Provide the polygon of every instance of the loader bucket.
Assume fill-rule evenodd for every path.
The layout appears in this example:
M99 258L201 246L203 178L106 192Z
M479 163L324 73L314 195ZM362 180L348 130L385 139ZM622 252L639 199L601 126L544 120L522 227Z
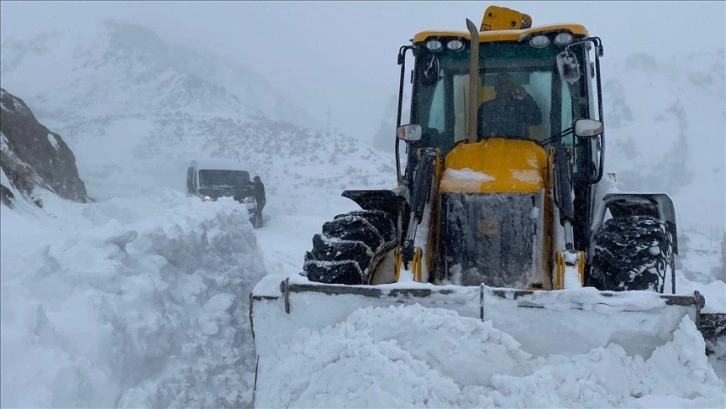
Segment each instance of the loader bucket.
M561 355L568 356L585 353L592 349L614 343L621 345L628 354L648 357L659 346L673 339L672 334L686 315L697 324L704 301L698 292L691 296L664 295L649 291L603 292L591 288L551 291L527 291L479 286L440 286L411 282L386 285L362 286L324 284L309 281L304 277L290 277L269 275L260 281L251 294L250 317L257 355L262 366L266 357L275 356L301 328L315 331L343 321L356 309L367 307L416 304L429 308L443 308L455 310L461 316L490 321L494 327L510 335L521 344L521 349L535 356Z
M256 285L250 297L250 317L256 352L261 359L275 353L275 349L290 339L299 329L319 330L329 325L345 321L352 312L358 308L418 303L425 307L454 309L462 316L473 317L480 317L480 287L440 286L428 285L410 282L404 288L399 284L368 286L325 284L309 281L304 277L290 277L267 275Z
M586 353L592 349L612 343L620 345L630 355L639 355L648 358L656 348L674 339L672 334L686 315L697 324L704 301L698 292L691 296L664 295L650 291L635 291L621 292L599 291L593 288L581 288L570 290L548 291L524 291L492 288L482 285L482 321L491 320L494 327L508 333L521 344L522 349L536 356L559 355L568 356Z

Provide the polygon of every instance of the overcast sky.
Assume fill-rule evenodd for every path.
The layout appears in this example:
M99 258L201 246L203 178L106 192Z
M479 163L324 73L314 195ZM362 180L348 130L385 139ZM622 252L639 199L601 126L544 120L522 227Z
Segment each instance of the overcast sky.
M213 2L175 1L36 2L3 0L0 4L0 33L3 38L20 36L59 25L76 25L92 19L110 18L140 23L154 29L162 38L215 52L261 73L281 90L290 90L290 98L324 123L327 119L326 111L331 107L332 125L356 137L367 138L379 127L386 101L397 92L399 71L395 61L397 52L416 32L431 29L450 29L466 31L465 18L479 24L485 7L491 4L517 9L531 15L535 25L558 23L577 23L585 25L591 34L601 37L604 43L605 57L642 51L680 56L696 51L724 48L726 41L726 9L722 1L690 2L563 1L559 2L406 1L398 2L275 1Z

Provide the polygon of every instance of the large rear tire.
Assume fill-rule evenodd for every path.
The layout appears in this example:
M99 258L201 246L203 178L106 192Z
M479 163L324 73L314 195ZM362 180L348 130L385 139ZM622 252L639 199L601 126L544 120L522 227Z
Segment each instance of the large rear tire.
M306 253L303 267L305 275L312 281L327 283L353 285L370 283L376 267L388 252L394 249L397 244L397 232L392 218L387 212L379 211L360 210L337 216L331 221L327 222L323 225L322 232L313 236L313 249Z
M601 290L610 291L647 290L664 293L666 288L675 294L674 260L672 236L665 221L649 216L629 216L609 219L594 237L594 251L589 280L589 284Z

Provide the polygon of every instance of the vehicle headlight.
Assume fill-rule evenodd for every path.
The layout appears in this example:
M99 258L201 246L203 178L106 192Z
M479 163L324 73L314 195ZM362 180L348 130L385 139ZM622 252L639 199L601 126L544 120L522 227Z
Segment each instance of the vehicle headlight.
M202 200L205 201L210 201L213 199L210 196L206 195L204 196L203 196Z

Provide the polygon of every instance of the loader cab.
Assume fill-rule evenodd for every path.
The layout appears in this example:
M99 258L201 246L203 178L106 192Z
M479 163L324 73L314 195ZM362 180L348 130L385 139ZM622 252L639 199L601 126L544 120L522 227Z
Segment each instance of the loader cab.
M585 30L579 26L555 26L551 33L526 36L522 39L508 41L506 36L494 32L482 33L479 53L478 94L478 107L495 98L494 82L497 76L507 73L515 84L533 98L542 114L542 123L528 128L524 138L542 145L562 144L573 146L576 142L571 134L561 139L551 138L572 127L574 119L599 119L597 95L598 91L590 79L596 74L593 69L589 71L591 59L588 55L586 43L570 47L569 51L577 57L579 63L580 79L570 82L561 76L558 65L558 54L562 53L568 45L585 39ZM467 128L469 97L469 64L470 52L465 34L443 36L434 32L423 32L415 36L414 45L410 47L414 58L411 83L410 123L421 125L421 140L410 142L407 150L409 155L415 154L416 148L427 146L438 147L445 156L454 145L467 139ZM463 44L454 49L447 48L448 43ZM534 38L547 38L548 45L541 45L545 40L533 41ZM550 38L562 38L560 45Z
M546 149L553 147L568 149L572 152L572 179L575 186L577 222L576 240L581 247L586 245L587 229L593 213L593 187L602 177L603 134L590 138L576 137L572 131L574 121L581 119L594 119L602 121L602 107L600 86L599 57L602 49L599 38L590 38L584 26L567 24L536 27L517 30L481 31L479 37L477 93L477 108L496 97L494 85L496 76L505 73L535 101L541 113L541 123L526 128L523 135L497 135L497 137L525 139ZM415 35L410 46L400 48L398 60L402 67L399 106L399 125L405 111L409 111L406 123L420 125L420 139L405 141L405 168L398 166L400 183L410 186L418 160L417 153L421 147L437 147L444 158L457 144L470 142L467 132L467 124L470 114L470 34L463 32L424 31ZM404 107L404 83L410 82L410 106ZM401 162L399 158L399 144L403 144L400 135L396 145L397 165ZM407 60L414 65L410 71L405 70ZM487 118L478 118L480 128Z

